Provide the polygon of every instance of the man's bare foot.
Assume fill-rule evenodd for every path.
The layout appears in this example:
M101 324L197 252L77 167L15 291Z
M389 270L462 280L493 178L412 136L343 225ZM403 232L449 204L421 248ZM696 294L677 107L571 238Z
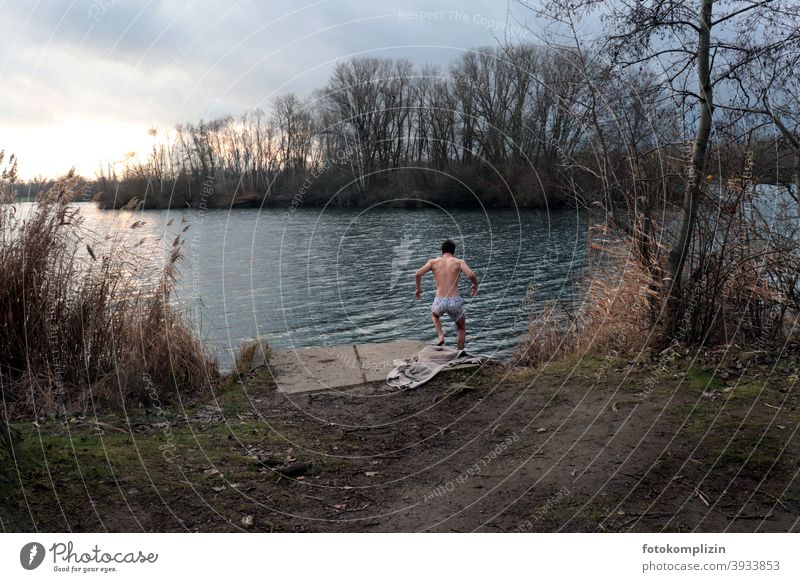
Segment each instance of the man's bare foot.
M444 335L440 335L438 341L437 346L443 346L445 343L445 339Z

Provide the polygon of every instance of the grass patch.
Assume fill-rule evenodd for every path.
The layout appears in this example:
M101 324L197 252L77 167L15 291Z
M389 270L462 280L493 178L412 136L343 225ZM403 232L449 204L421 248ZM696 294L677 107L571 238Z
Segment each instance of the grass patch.
M167 409L166 419L149 416L150 421L170 422L170 428L157 427L146 434L106 431L99 435L96 425L67 426L55 420L39 423L15 423L19 435L14 442L14 460L4 452L0 477L4 494L0 518L7 527L19 532L35 529L28 516L28 506L37 519L55 529L66 529L65 513L72 528L96 530L101 528L100 519L94 512L92 499L102 500L106 507L115 506L124 514L129 503L158 504L162 497L172 499L188 493L210 496L241 482L277 483L279 478L267 467L282 464L292 446L309 444L288 422L262 421L256 418L241 420L239 416L249 404L239 391L226 392L223 398L223 421L174 424L182 415L178 410ZM273 461L267 464L249 452L257 450L270 455ZM335 466L340 460L314 459L314 465ZM185 412L190 419L203 409L193 409ZM136 421L131 420L130 427L147 416L139 414Z
M764 381L753 380L753 381L740 382L735 384L732 391L728 394L731 399L739 400L739 399L751 401L763 398L773 392L766 386Z
M688 368L684 381L684 385L690 392L700 394L723 387L723 382L718 379L713 372L696 366L692 366Z

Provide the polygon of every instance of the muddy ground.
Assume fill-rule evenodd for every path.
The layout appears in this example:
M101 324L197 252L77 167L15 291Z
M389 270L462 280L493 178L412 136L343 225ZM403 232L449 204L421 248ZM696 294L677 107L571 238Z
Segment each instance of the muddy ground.
M468 532L557 531L799 531L800 507L797 380L800 363L796 352L773 354L730 352L697 357L678 354L668 359L575 359L530 370L497 365L446 373L420 389L398 392L376 382L339 393L309 393L290 397L277 392L267 369L258 371L241 383L229 379L210 402L161 409L129 410L127 419L118 415L17 423L13 453L0 453L0 520L5 531L250 531L395 532L418 531Z

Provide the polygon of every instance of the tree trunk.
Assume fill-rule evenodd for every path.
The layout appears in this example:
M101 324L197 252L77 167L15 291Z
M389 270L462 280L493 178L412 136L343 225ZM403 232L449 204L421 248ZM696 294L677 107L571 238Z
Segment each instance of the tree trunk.
M710 38L713 4L714 0L702 0L699 26L700 30L698 39L697 68L698 82L701 101L700 119L693 145L687 184L683 199L681 220L677 236L670 251L668 259L668 279L664 282L668 285L666 319L665 321L668 334L673 337L678 329L682 316L681 304L683 295L682 276L689 248L691 244L699 199L703 185L703 178L707 150L712 125L713 103L713 96L710 78Z

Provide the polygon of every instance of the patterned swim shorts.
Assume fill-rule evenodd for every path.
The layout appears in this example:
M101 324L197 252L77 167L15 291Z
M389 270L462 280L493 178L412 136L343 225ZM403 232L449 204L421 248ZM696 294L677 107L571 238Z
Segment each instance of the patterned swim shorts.
M460 296L442 297L436 296L433 301L431 308L431 312L439 317L446 313L454 321L459 321L465 317L464 306L464 301Z

